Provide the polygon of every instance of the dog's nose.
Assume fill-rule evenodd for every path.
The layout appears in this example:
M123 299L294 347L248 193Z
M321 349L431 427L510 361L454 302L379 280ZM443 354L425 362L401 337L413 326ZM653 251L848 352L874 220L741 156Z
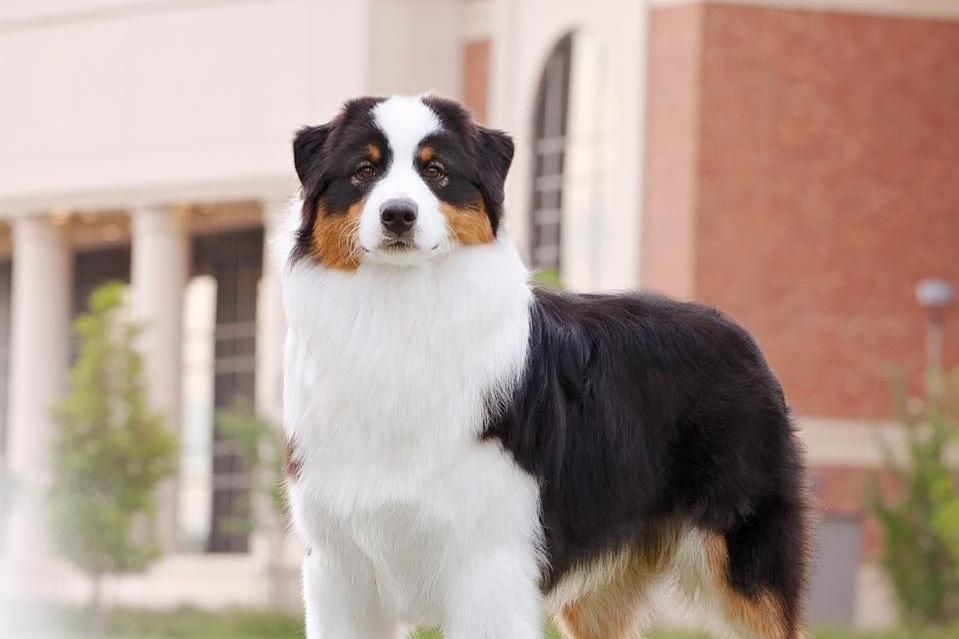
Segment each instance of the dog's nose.
M417 217L417 207L415 203L406 199L400 199L386 201L381 208L381 222L385 229L395 235L401 235L409 231L413 226Z

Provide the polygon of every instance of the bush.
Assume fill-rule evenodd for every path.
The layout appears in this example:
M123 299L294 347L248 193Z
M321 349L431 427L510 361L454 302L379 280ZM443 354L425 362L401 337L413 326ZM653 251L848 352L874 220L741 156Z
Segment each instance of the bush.
M927 393L927 399L908 398L899 383L896 401L907 444L905 461L898 460L885 442L885 468L893 477L899 493L894 499L884 494L875 483L869 507L879 522L886 538L882 562L890 579L904 621L910 625L929 624L943 625L959 620L959 549L957 545L959 508L959 489L954 468L950 465L948 452L955 443L959 431L948 391ZM930 388L938 388L939 384L930 384Z

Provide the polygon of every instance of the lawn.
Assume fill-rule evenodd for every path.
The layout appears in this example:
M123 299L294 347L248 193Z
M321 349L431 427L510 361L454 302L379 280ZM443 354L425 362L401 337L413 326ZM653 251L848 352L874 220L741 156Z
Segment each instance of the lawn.
M212 613L190 609L162 612L149 612L125 609L113 611L109 621L109 639L300 639L304 637L301 621L295 617L279 613L248 611L235 611ZM895 631L875 633L863 633L846 631L822 630L813 634L813 639L958 639L959 629L953 629ZM706 635L695 633L655 633L650 639L706 639ZM439 633L431 631L421 631L412 639L440 639ZM79 617L71 615L74 627L79 626ZM555 639L554 631L550 630L550 639Z

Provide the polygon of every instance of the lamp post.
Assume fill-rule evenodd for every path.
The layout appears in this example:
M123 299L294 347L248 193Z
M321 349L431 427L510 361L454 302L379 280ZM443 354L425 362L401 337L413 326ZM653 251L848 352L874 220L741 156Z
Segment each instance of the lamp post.
M926 362L926 367L932 389L937 392L939 388L942 371L942 361L944 334L944 317L946 308L951 304L955 296L954 290L951 284L941 279L924 279L919 282L916 289L916 295L919 305L927 311Z

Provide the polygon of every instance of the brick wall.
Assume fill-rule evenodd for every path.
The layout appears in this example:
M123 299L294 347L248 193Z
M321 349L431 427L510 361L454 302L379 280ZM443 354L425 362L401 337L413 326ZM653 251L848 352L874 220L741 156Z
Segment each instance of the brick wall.
M462 94L464 103L478 122L488 122L488 104L490 64L490 43L488 39L465 42L463 49L463 81Z
M915 284L923 277L940 276L959 286L959 51L959 22L709 5L654 10L650 57L650 126L645 246L645 285L693 297L722 308L754 332L799 414L867 418L890 414L889 369L903 366L916 381L923 359L925 317L914 301ZM959 363L959 307L947 324L947 362ZM670 224L688 227L688 243L670 253ZM688 82L689 98L676 97L676 82ZM684 269L690 274L688 290L676 289ZM683 57L689 49L698 57L691 63Z

